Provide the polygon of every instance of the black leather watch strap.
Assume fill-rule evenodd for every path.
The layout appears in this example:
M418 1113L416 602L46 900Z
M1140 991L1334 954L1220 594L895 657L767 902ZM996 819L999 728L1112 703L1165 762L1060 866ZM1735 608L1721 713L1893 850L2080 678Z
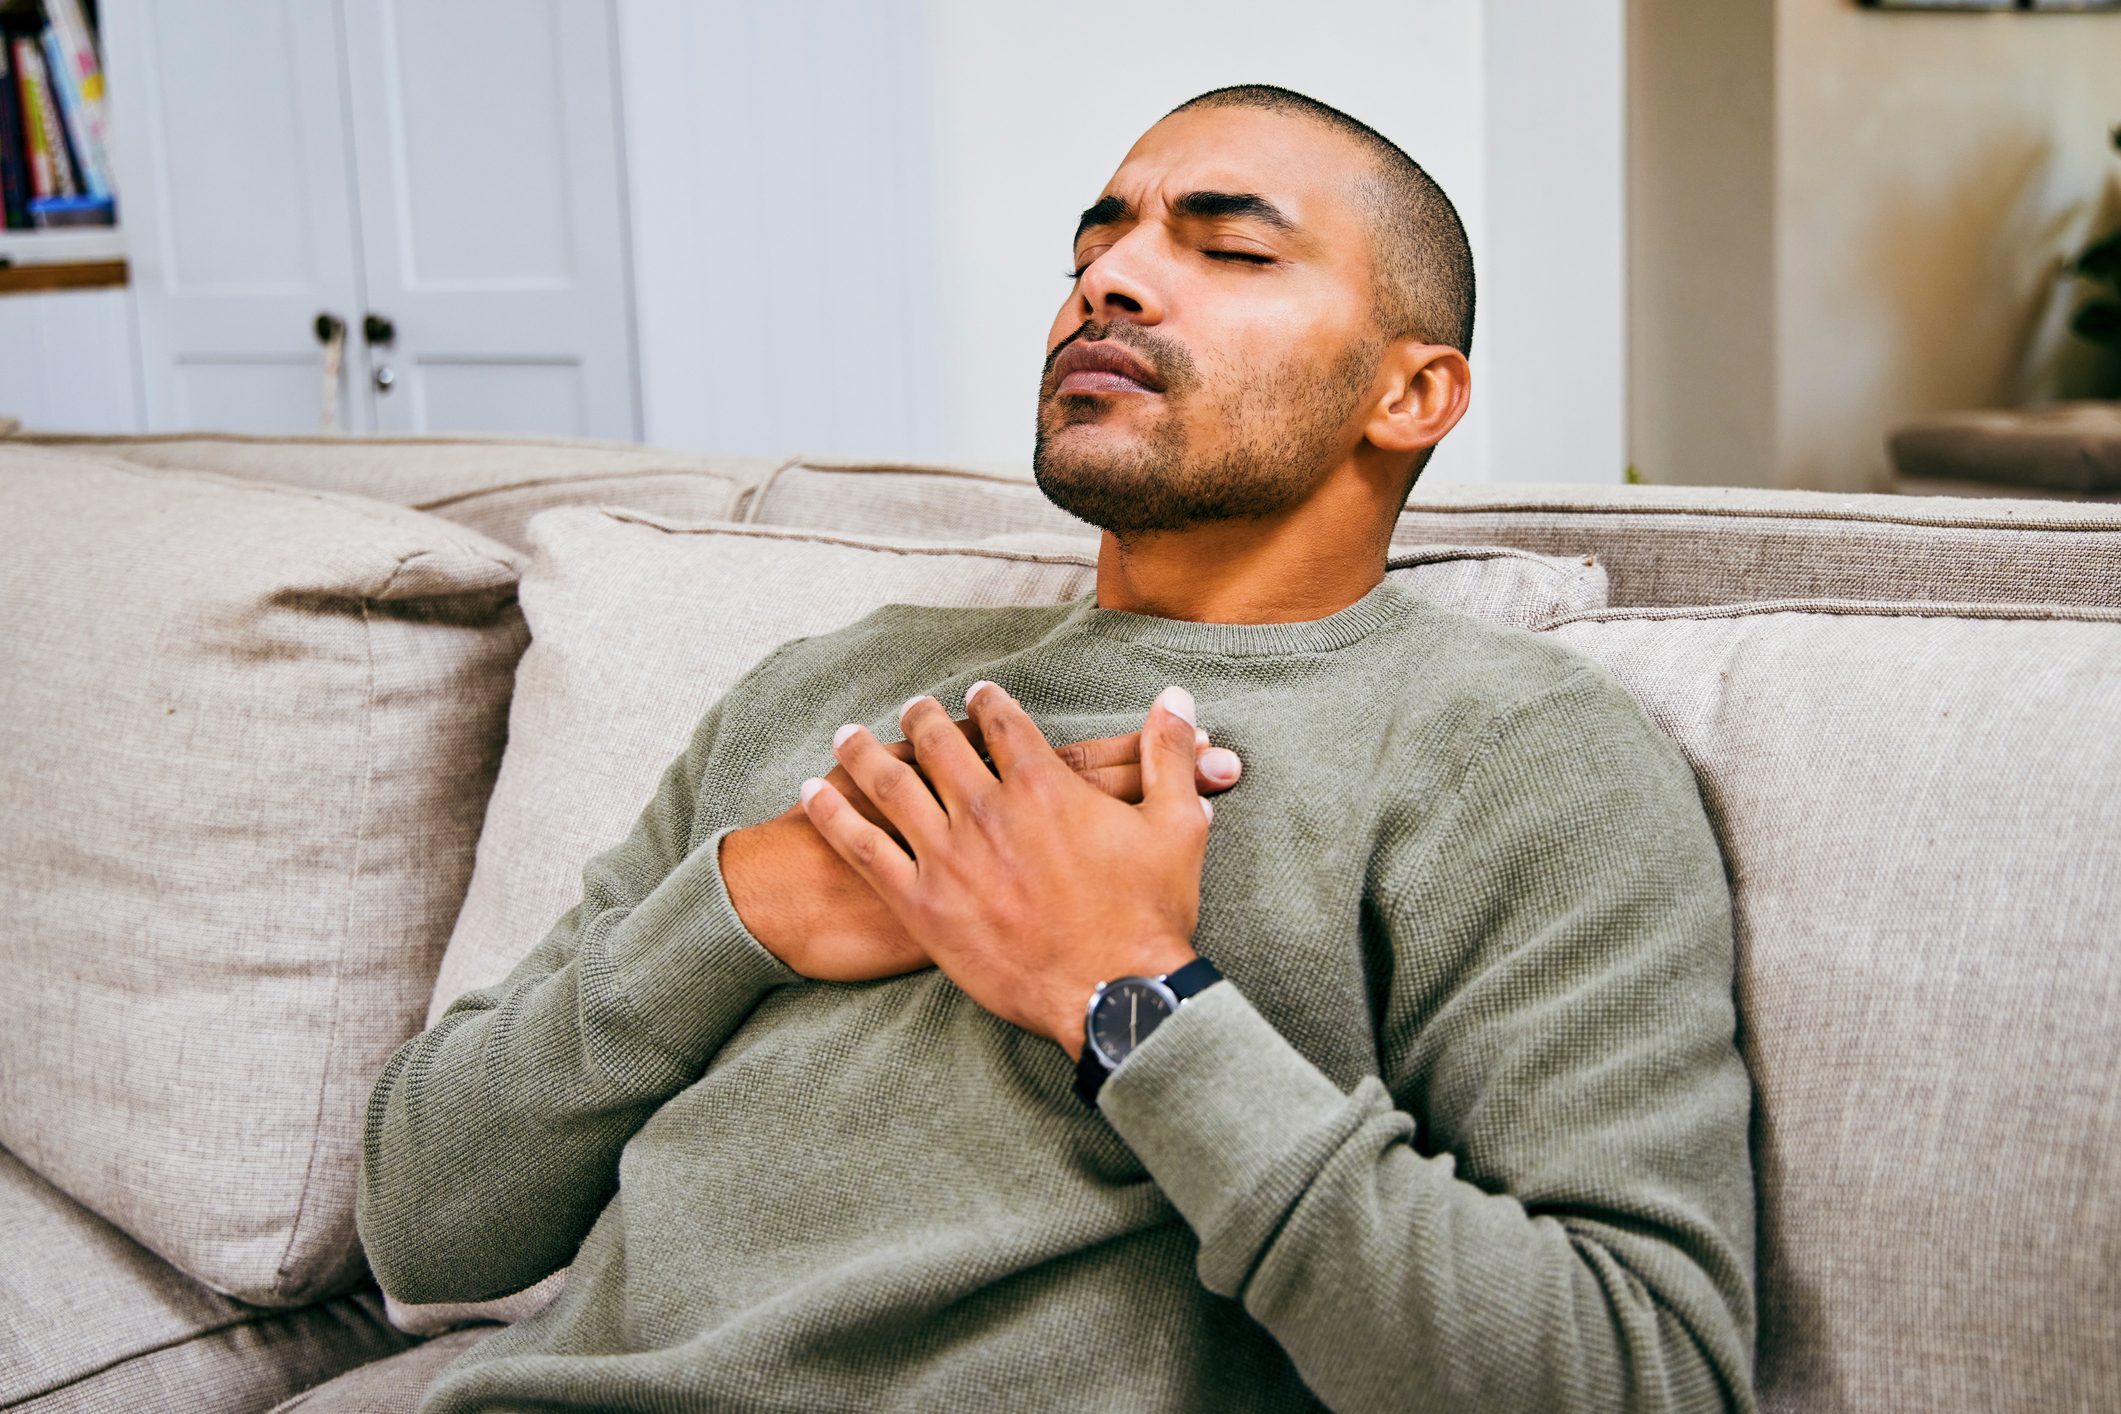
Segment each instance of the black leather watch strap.
M1207 958L1197 958L1192 962L1160 978L1180 1004L1222 979L1222 975ZM1075 1090L1086 1105L1095 1108L1102 1085L1112 1072L1098 1056L1085 1028L1084 1042L1077 1064Z

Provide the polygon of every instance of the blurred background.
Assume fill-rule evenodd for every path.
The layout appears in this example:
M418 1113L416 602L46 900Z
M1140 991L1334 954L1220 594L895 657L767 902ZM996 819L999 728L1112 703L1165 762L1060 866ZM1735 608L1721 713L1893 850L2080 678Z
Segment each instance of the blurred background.
M1343 108L1400 142L1454 196L1472 235L1480 281L1473 410L1424 481L1657 482L1880 490L1894 487L1888 436L1936 413L2108 404L2121 389L2101 239L2121 226L2121 7L1786 0L1228 0L1099 8L974 0L1 0L0 173L9 183L0 272L0 413L49 430L553 434L640 441L705 452L1025 463L1045 330L1065 290L1072 224L1140 132L1183 98L1231 82L1281 83Z

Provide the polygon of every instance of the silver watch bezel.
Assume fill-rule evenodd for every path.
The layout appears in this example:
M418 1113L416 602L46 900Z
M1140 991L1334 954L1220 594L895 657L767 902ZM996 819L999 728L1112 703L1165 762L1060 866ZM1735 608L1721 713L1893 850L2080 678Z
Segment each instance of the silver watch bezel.
M1168 984L1166 976L1129 975L1116 978L1099 984L1086 1004L1084 1026L1084 1045L1109 1072L1117 1069L1128 1057L1113 1058L1097 1040L1094 1024L1094 1018L1098 1007L1109 992L1127 983L1137 983L1160 995L1166 1004L1165 1016L1157 1022L1159 1026L1177 1012L1183 1001Z

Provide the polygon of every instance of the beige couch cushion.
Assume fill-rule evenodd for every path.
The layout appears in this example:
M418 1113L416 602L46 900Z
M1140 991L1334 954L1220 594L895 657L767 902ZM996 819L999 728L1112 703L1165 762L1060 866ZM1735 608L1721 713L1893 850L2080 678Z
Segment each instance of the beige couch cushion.
M500 981L580 897L582 864L623 835L706 709L757 661L783 641L840 627L887 603L998 605L1052 602L1090 592L1094 585L1095 547L1073 537L1013 536L978 544L882 540L755 526L679 525L630 512L552 511L531 528L535 557L521 592L532 635L511 709L508 751L479 843L477 867L429 1006L430 1021L463 992ZM1579 561L1550 562L1518 553L1429 549L1391 572L1431 599L1509 623L1603 603L1603 574ZM541 1305L554 1287L507 1301L445 1310L390 1307L407 1329L434 1330L472 1314L516 1319Z
M745 491L772 471L776 462L761 458L707 457L626 443L571 439L477 437L257 436L225 432L114 436L32 433L17 441L171 469L194 470L369 497L432 512L521 550L528 518L553 506L608 503L680 518L704 519L734 514Z
M805 527L869 535L961 541L1014 533L1051 533L1097 540L1097 529L1057 508L1038 488L1027 470L995 466L945 466L804 459L781 467L762 481L746 499L742 519L750 523Z
M1848 494L1710 487L1445 485L1418 489L1399 521L1398 538L1514 546L1543 553L1594 554L1610 573L1613 605L1677 606L1810 598L1874 601L1983 602L2121 607L2121 507L2037 501Z
M0 1357L0 1407L49 1414L97 1414L125 1410L257 1410L353 1367L391 1355L407 1343L385 1320L380 1294L371 1288L301 1309L281 1311L246 1307L199 1285L49 1185L12 1156L0 1152Z
M2121 507L1705 487L1444 484L1417 487L1392 536L1394 552L1425 544L1510 546L1552 556L1595 556L1611 575L1612 604L1662 606L1802 598L2068 603L2121 607ZM1024 468L912 466L812 460L790 463L768 477L744 501L746 521L878 534L967 538L1027 531L1096 534L1046 501Z
M353 1191L365 1099L381 1062L419 1023L462 892L504 736L513 669L527 638L514 595L519 561L501 545L431 516L356 498L0 445L0 523L9 528L0 581L0 897L0 1142L68 1193L198 1280L247 1302L298 1305L345 1288L364 1270L353 1222Z
M1903 614L1830 611L1610 611L1553 630L1553 637L1612 669L1680 743L1697 772L1735 884L1743 1041L1759 1095L1754 1132L1762 1218L1759 1383L1768 1410L2087 1409L2110 1406L2121 1378L2121 908L2121 613L2043 622L2007 607L1954 617L1912 606Z

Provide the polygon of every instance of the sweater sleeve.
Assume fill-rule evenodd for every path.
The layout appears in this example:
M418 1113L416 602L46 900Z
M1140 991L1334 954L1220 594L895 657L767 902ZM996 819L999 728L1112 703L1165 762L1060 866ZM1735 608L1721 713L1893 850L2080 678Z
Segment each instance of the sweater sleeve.
M622 841L586 862L582 897L502 983L461 997L428 1029L404 1043L382 1070L368 1107L356 1209L358 1229L382 1288L402 1302L485 1300L522 1289L569 1261L617 1188L620 1148L665 1100L691 1083L768 989L797 978L740 922L723 883L718 852L727 828L698 797L727 698L707 712ZM697 829L710 831L695 849L687 847Z
M1104 1087L1102 1109L1199 1237L1199 1274L1209 1289L1236 1299L1277 1338L1313 1391L1335 1410L1607 1410L1752 1409L1753 1195L1748 1136L1752 1089L1736 1046L1729 883L1690 768L1621 688L1597 669L1584 669L1500 716L1467 767L1454 801L1437 819L1384 846L1378 892L1391 949L1390 994L1377 1000L1379 1071L1345 1093L1226 982L1204 991L1153 1034Z

